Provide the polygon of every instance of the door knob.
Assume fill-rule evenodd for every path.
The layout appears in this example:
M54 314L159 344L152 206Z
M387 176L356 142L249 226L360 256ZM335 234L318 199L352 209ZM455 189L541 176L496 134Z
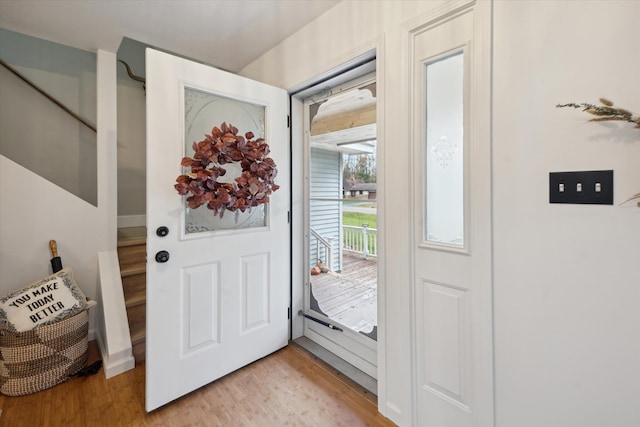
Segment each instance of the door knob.
M155 260L159 263L164 263L168 261L170 257L170 255L168 251L163 250L158 252L157 252L155 256Z
M157 228L156 232L157 236L162 237L164 237L168 235L169 231L168 227L164 226L161 226Z

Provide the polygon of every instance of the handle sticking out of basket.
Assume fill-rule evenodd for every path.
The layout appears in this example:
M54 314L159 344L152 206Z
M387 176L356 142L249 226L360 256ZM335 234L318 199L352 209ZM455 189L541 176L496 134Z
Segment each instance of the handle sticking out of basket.
M58 256L57 249L57 245L55 240L50 240L49 244L52 256L51 263L53 273L55 273L63 269L61 258Z

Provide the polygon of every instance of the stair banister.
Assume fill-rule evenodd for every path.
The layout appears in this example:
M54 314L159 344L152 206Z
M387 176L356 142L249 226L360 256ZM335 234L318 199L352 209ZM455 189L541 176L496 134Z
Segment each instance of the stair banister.
M76 113L67 107L61 102L38 86L26 77L9 65L4 61L0 59L0 64L17 77L23 81L44 96L78 121L90 129L94 132L97 132L95 125L89 122Z

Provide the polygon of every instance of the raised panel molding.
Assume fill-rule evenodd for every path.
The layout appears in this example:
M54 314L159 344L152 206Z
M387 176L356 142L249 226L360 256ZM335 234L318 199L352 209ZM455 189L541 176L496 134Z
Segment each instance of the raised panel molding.
M263 325L269 323L270 312L269 311L270 284L269 277L269 253L262 253L240 258L241 270L242 291L241 295L242 305L242 316L241 333L245 333Z
M192 353L219 343L220 339L220 262L215 262L206 264L186 267L181 270L182 329L182 356L187 357Z
M467 291L450 285L432 282L422 279L418 287L418 309L417 336L421 337L419 351L421 368L417 370L421 374L419 379L422 389L431 392L465 410L469 411L466 397L468 385L468 347L467 349L469 327L467 315L469 295Z

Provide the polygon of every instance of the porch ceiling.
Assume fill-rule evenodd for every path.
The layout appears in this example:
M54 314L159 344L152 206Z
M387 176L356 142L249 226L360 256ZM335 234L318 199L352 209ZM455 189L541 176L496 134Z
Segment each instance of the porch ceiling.
M376 145L376 106L375 83L358 89L347 91L329 98L325 101L318 103L317 112L313 115L310 132L311 132L310 143L313 147L350 154L370 154L375 153Z
M355 127L317 135L310 136L310 143L311 147L319 148L331 151L336 151L349 154L370 154L375 153L376 145L376 123Z

